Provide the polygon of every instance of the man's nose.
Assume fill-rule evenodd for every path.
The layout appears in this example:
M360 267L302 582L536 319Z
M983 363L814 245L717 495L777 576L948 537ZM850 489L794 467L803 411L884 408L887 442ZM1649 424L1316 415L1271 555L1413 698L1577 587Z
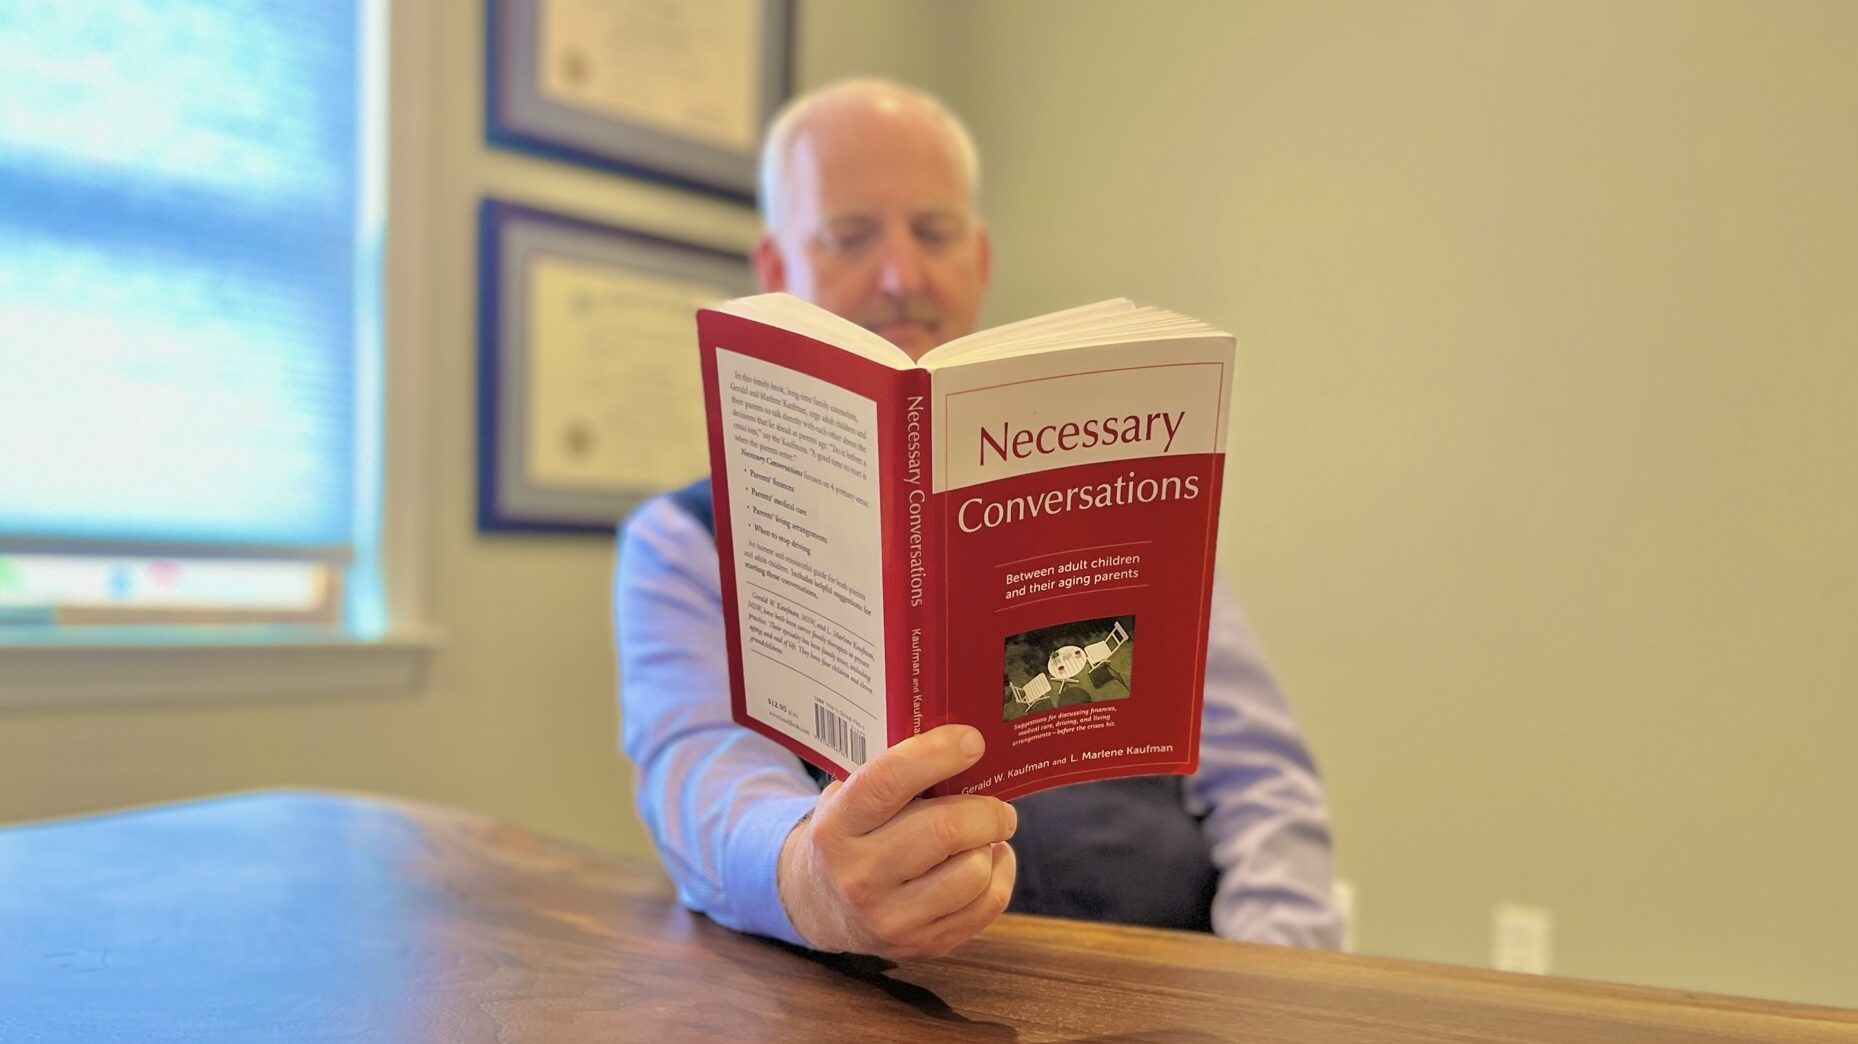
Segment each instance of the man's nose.
M896 297L908 297L917 295L923 290L925 279L923 261L919 246L905 229L900 232L894 231L885 237L882 253L878 260L878 284L880 289L888 295Z

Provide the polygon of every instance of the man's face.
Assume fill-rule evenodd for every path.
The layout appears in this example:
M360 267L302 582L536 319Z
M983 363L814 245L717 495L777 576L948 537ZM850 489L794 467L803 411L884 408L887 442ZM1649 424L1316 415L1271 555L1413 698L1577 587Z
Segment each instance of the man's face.
M988 276L989 250L985 233L972 211L968 189L951 141L928 115L876 99L860 99L814 113L796 135L787 160L786 198L757 254L757 269L765 289L788 291L875 331L916 358L941 343L973 331Z

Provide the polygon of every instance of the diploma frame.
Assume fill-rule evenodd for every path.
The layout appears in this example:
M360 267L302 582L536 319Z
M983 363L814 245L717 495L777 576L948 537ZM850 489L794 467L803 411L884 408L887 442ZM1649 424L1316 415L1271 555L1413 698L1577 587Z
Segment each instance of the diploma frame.
M752 44L757 66L748 73L754 88L753 145L739 149L589 108L562 103L545 92L538 67L541 9L549 0L486 0L486 138L493 145L542 156L585 164L618 173L699 188L725 196L752 201L755 196L757 155L760 133L789 92L793 0L753 0L763 9L760 30Z
M609 267L615 272L717 286L717 300L756 292L746 255L609 225L486 197L479 207L477 528L486 532L581 533L611 537L618 522L643 500L666 490L662 484L603 489L554 486L535 481L524 467L532 441L543 436L536 419L528 416L529 383L534 377L529 330L531 270L539 260L564 260L579 266ZM700 443L693 455L693 480L707 468L707 443ZM697 352L693 309L689 350L694 372ZM701 390L693 387L690 408L702 417Z

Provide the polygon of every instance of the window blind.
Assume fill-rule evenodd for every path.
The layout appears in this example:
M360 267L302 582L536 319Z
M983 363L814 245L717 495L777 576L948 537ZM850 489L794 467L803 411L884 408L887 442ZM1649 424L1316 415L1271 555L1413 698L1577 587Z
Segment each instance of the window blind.
M41 546L237 550L341 559L372 539L374 420L367 393L378 312L379 205L370 195L364 4L339 0L6 0L0 11L0 442L0 550Z

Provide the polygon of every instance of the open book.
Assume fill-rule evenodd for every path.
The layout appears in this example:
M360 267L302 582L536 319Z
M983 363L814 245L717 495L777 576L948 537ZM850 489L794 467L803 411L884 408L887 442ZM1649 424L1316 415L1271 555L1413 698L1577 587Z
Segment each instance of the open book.
M885 747L947 722L975 725L988 740L984 758L933 793L982 793L1005 798L1091 778L1195 770L1234 339L1192 318L1115 299L976 333L935 348L918 362L874 333L787 294L770 294L733 300L698 315L734 719L841 777Z

